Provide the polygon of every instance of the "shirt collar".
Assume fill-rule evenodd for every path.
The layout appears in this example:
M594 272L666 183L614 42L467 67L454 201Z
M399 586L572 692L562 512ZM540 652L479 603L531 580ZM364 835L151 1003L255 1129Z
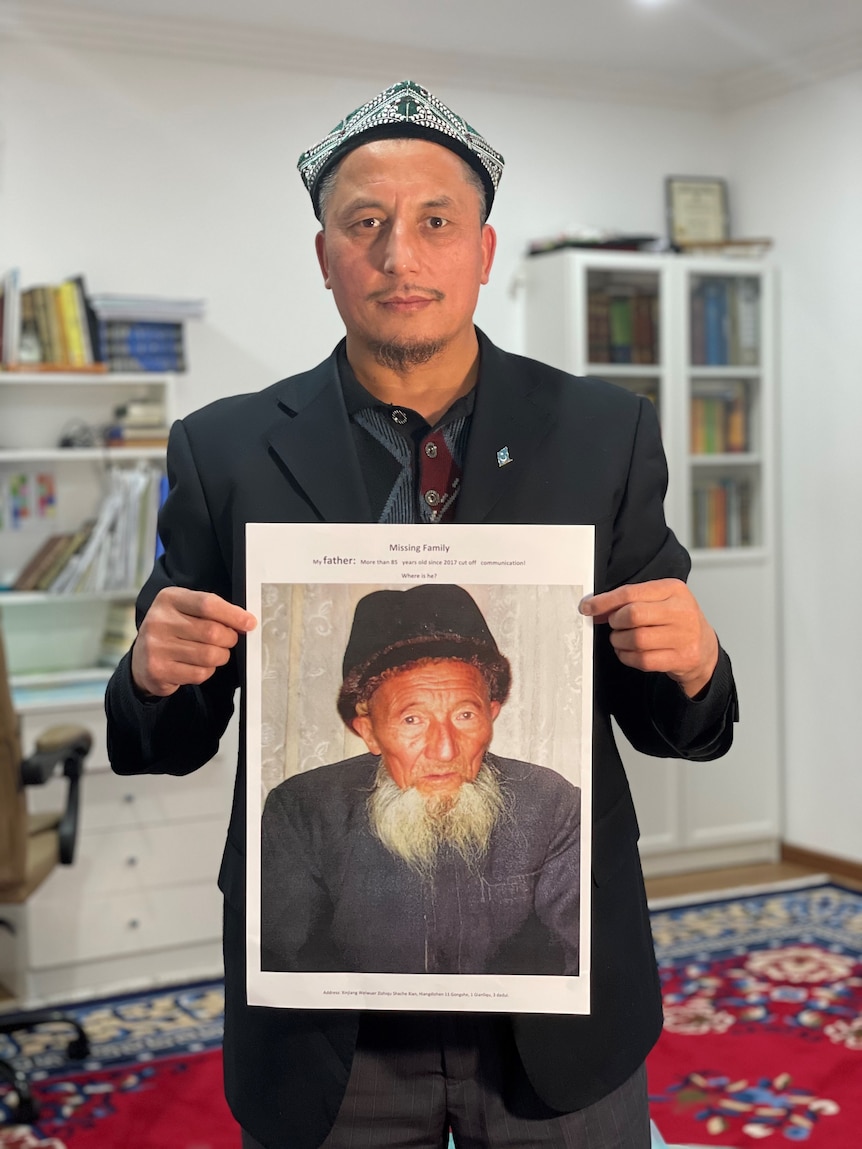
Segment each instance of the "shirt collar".
M352 422L358 412L369 409L375 409L390 413L396 405L384 403L367 390L358 380L350 364L346 354L346 339L343 339L336 348L336 362L347 413ZM435 424L435 428L445 425L459 418L471 416L474 410L477 386L474 386L467 394L458 398L447 410Z

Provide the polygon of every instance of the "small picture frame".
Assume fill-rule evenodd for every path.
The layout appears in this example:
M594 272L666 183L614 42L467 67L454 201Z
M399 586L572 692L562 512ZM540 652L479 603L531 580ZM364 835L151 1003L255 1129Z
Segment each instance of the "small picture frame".
M679 247L700 243L719 243L730 239L730 229L727 184L723 178L691 176L669 176L665 180L667 225L669 239L674 246Z

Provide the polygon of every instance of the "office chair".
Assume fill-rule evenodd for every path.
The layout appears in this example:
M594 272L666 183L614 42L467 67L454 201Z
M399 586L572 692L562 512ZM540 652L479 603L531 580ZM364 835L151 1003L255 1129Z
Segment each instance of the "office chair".
M79 790L84 760L92 745L92 736L84 727L58 726L45 731L37 741L35 752L26 758L22 758L18 719L13 708L6 663L2 631L0 626L0 905L22 905L57 866L73 863L77 835ZM65 1023L74 1030L67 1055L78 1060L87 1056L90 1050L85 1032L75 1020L55 1010L0 1013L0 1035L10 1034L48 1024ZM28 814L24 787L44 784L56 774L63 774L68 782L65 809L55 814ZM38 1112L26 1076L11 1063L0 1059L0 1083L9 1082L18 1100L10 1106L14 1122L33 1123ZM0 927L15 932L13 924L0 916Z

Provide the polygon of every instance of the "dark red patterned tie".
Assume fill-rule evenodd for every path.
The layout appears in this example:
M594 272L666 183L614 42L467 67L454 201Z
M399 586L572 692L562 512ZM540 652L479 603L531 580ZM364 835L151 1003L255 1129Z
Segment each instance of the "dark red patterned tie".
M460 489L462 472L452 456L442 431L438 429L425 437L419 446L419 494L430 512L431 522L447 522L453 520L456 499Z

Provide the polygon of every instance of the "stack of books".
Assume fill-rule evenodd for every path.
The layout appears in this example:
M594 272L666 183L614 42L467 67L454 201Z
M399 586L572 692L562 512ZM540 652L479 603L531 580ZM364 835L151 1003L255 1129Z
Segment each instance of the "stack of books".
M107 493L94 520L86 522L76 531L57 534L45 541L24 567L13 584L13 591L41 590L53 593L89 593L111 591L128 591L141 585L150 571L155 556L157 536L156 522L162 487L160 471L144 464L131 468L112 467L107 472Z
M92 295L90 302L97 319L99 344L101 357L111 371L126 371L181 372L186 370L184 323L187 319L202 318L204 313L204 301L114 294Z
M21 290L19 269L13 269L3 277L0 313L2 361L5 368L40 369L44 367L61 368L65 370L98 370L99 357L95 316L88 304L84 282L80 276L68 279L59 284L38 285Z
M590 290L588 297L588 348L589 362L597 364L621 363L651 365L659 362L659 307L657 294L631 286L615 285L607 290Z
M163 399L137 398L115 408L112 421L105 430L105 441L108 446L137 448L148 447L162 447L166 445L169 431L167 420L167 413Z
M691 399L690 410L690 433L691 453L695 455L734 453L746 452L749 448L748 393L746 383L740 379L711 383L700 381Z
M760 303L758 282L755 278L737 277L703 278L693 291L691 301L691 360L693 365L714 366L757 366L760 358Z
M750 481L742 478L727 477L698 483L692 489L693 541L694 547L707 549L748 546L754 545L754 532L752 518L752 493Z
M19 269L13 268L0 279L0 363L4 370L55 371L177 372L186 370L184 326L185 320L204 317L204 301L147 296L111 294L90 295L80 274L55 285L41 285L22 289Z

